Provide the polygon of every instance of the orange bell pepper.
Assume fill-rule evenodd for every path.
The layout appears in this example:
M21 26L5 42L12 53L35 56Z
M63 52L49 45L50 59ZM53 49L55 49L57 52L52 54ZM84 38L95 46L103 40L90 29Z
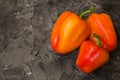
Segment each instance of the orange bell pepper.
M80 46L81 43L87 38L90 33L90 30L87 25L85 21L80 18L79 16L74 13L67 11L65 12L64 12L60 15L55 24L52 31L51 36L51 43L52 47L57 53L61 54L65 54L75 49Z
M109 55L109 54L106 50L99 46L101 45L100 41L99 41L95 44L93 41L87 40L89 41L84 41L81 45L78 56L76 62L77 67L82 71L86 73L89 73L95 70L103 65L108 61L110 56ZM98 41L99 39L100 38L97 39Z
M102 46L107 50L109 51L113 51L116 47L117 45L117 37L114 27L113 23L109 15L105 13L98 14L93 12L89 17L88 16L87 22L91 30L90 39L91 40L95 42L96 42L96 40L93 36L93 34L97 34L101 39Z

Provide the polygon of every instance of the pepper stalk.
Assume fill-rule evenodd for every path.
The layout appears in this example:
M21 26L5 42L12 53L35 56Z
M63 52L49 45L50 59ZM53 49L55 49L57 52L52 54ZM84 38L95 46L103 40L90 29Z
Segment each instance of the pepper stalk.
M89 9L85 11L80 14L80 18L81 18L85 15L87 14L94 13L94 11L96 4L94 5Z
M101 47L101 41L100 37L96 34L92 35L94 36L94 39L95 37L97 41L96 44L97 46Z

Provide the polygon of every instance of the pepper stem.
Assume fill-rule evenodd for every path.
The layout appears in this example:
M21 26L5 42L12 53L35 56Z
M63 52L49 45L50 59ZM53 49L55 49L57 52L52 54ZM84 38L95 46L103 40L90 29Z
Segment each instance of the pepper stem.
M81 18L85 15L88 14L93 13L96 5L93 5L91 8L85 11L80 14L80 18Z
M91 10L87 10L85 11L80 14L80 18L81 18L86 14L92 13L91 12Z
M94 13L94 10L96 6L96 4L94 4L91 8L91 13Z
M92 35L95 36L93 37L97 39L96 45L100 47L101 47L101 41L100 37L96 34Z

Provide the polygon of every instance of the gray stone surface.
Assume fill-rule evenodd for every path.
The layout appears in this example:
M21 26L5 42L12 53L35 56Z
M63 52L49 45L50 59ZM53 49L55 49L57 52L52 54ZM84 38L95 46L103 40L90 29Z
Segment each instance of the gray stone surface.
M0 80L120 80L120 28L120 1L118 0L0 0ZM109 14L111 16L114 23L118 38L119 44L118 42L118 46L116 50L110 53L111 57L109 62L97 70L89 74L86 74L77 69L75 65L75 61L77 56L78 49L75 50L64 56L56 54L52 49L50 45L50 36L54 23L59 15L64 11L71 11L79 15L82 11L89 8L92 4L96 4L95 12L105 12Z

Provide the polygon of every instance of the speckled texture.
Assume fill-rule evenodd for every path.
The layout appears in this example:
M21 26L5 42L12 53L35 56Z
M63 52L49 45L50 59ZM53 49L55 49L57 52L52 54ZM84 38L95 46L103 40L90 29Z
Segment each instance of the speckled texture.
M118 0L0 0L0 80L120 80L120 27L120 10L119 12L120 6L120 1ZM79 15L82 11L88 9L92 4L96 4L95 12L105 12L109 14L111 16L114 23L118 38L119 44L118 42L118 46L116 50L110 53L111 57L109 62L97 70L89 74L86 74L77 69L75 64L76 56L77 58L78 49L75 50L64 56L56 54L52 49L50 45L50 37L51 31L56 20L60 14L64 11L71 11Z

